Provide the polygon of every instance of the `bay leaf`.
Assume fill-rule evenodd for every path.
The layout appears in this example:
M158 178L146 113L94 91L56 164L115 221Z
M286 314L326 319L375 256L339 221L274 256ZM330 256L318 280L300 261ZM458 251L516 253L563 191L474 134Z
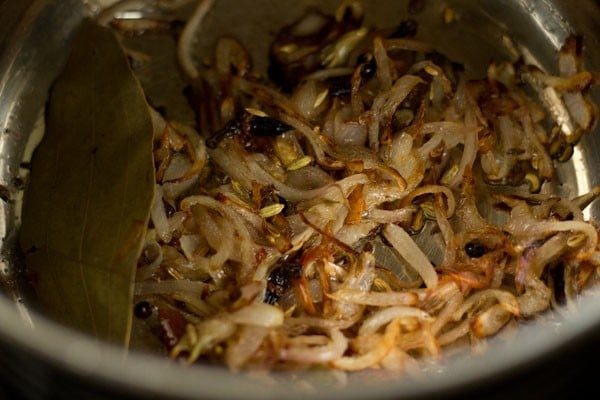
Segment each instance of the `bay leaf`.
M110 342L127 345L131 327L134 274L148 223L154 188L154 171L152 155L152 124L143 90L131 71L126 55L113 32L85 19L73 41L71 52L65 67L53 86L46 111L46 128L42 140L32 155L30 177L24 198L20 239L40 307L44 313L64 324Z

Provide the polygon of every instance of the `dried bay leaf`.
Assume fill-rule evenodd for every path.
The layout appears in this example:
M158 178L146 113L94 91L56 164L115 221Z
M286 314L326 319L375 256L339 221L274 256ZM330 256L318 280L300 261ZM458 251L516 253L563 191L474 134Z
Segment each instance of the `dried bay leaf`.
M24 199L20 240L42 311L62 323L113 343L128 345L131 326L133 286L137 261L140 255L154 193L154 169L152 155L152 124L144 94L114 33L85 19L74 41L71 54L64 69L53 86L46 112L46 129L41 142L33 153L30 178Z

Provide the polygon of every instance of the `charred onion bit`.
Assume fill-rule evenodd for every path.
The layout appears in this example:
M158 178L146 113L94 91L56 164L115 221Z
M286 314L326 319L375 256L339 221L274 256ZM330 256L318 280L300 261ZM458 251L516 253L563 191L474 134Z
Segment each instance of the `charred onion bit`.
M264 302L270 304L276 304L279 299L290 286L293 281L299 278L303 267L300 264L292 262L286 262L272 270L267 279L267 287Z
M241 118L230 121L221 129L213 134L206 142L208 148L215 149L221 141L227 139L238 138L247 148L253 136L276 136L293 129L291 126L270 117L259 116L248 113L245 113Z
M216 132L210 137L206 140L206 144L208 148L214 149L218 146L221 141L232 138L236 137L240 137L244 132L242 122L238 120L232 120L226 124L223 128Z
M269 117L265 117L252 115L248 120L247 125L247 129L250 135L263 136L276 136L289 131L293 129L291 126L275 119Z

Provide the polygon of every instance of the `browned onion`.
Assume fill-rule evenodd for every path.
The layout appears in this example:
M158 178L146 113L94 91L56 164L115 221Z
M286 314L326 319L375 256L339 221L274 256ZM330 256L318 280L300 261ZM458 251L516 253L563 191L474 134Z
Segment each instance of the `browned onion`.
M556 161L566 161L582 134L594 126L598 112L588 93L596 83L594 72L585 70L577 37L568 37L558 56L558 76L521 63L493 62L482 79L470 79L429 45L416 38L385 37L387 31L364 24L362 4L357 0L345 1L332 16L314 9L276 33L271 52L270 77L257 75L243 46L233 38L218 39L213 59L200 62L194 58L196 35L215 0L201 0L181 33L177 56L185 78L201 93L196 127L165 119L152 108L157 178L150 228L136 277L135 298L158 299L178 311L187 323L186 331L169 355L197 363L203 355L236 371L257 368L327 368L350 371L380 368L409 373L426 356L439 357L446 347L469 345L474 352L485 349L486 341L522 319L533 317L557 305L560 299L571 302L590 280L591 271L600 268L598 229L582 210L600 194L598 187L571 200L550 193ZM479 197L496 199L509 211L504 222L492 224L478 208ZM426 254L414 236L423 230L433 234L439 253ZM98 21L106 25L116 10L138 4L128 0L103 14Z

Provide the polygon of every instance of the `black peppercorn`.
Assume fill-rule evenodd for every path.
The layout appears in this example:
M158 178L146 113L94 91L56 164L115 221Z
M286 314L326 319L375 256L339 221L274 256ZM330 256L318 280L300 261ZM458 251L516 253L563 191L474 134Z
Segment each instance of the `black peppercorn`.
M357 58L357 63L362 65L360 73L363 80L368 80L374 77L376 73L377 69L377 65L374 57L370 54L362 54Z
M134 310L134 315L138 318L142 319L146 319L150 317L152 315L153 309L152 305L149 302L145 301L141 301L135 305Z
M481 243L479 241L473 240L475 241L468 242L465 246L465 252L469 257L474 258L479 258L483 256L486 252L487 250L485 246Z

